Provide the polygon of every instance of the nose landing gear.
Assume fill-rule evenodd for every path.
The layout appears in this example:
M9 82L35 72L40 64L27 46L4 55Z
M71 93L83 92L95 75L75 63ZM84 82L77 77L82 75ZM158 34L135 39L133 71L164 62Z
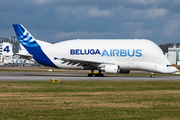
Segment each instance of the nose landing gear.
M154 73L151 73L150 77L153 78L154 78Z

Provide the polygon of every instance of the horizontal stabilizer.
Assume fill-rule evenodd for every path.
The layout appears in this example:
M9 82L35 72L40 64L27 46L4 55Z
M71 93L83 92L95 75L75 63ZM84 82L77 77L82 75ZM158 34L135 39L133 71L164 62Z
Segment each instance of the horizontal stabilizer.
M16 53L14 55L18 56L23 59L30 60L28 61L36 62L33 58L33 56L29 54Z

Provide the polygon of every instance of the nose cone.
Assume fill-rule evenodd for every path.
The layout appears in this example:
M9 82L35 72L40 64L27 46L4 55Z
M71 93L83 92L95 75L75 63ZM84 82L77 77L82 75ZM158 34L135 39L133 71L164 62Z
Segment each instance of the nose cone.
M173 67L173 69L171 69L175 72L178 72L179 70L177 68Z
M164 67L160 67L162 68L159 67L159 69L160 73L170 74L180 71L175 67L174 67L171 65L167 66L166 66L164 70Z
M171 74L179 71L176 67L175 67L170 67L165 70L167 71L163 73Z

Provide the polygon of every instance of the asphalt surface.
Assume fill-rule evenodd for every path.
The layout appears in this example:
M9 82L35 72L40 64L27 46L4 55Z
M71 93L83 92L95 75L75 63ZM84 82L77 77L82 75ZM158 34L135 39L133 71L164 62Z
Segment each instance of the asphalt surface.
M74 76L68 77L70 76L64 77L60 77L44 76L2 76L1 78L0 76L0 81L49 81L49 79L57 79L61 81L180 81L180 77L168 76L164 77L162 76L158 76L153 78L147 77L139 77L135 76L135 77L130 76L122 77L121 76L117 77L111 77L113 76L109 77L78 77L76 76L72 77Z
M150 76L126 76L110 75L106 75L103 77L87 77L87 73L90 71L66 71L54 72L48 72L48 69L47 72L26 72L20 72L14 71L16 72L11 71L7 72L5 71L1 71L0 74L0 81L49 81L49 79L58 79L61 81L180 81L180 76L156 76L153 78L148 77Z

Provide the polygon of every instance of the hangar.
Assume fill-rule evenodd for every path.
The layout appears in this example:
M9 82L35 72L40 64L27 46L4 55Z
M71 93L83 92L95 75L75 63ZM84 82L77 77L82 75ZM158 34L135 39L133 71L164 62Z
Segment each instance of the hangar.
M19 44L18 38L17 40L17 37L11 36L10 35L10 39L6 38L0 38L0 65L9 66L13 66L11 67L18 66L31 66L35 65L37 66L40 64L37 64L25 59L23 59L18 56L12 55L19 52L24 48Z

